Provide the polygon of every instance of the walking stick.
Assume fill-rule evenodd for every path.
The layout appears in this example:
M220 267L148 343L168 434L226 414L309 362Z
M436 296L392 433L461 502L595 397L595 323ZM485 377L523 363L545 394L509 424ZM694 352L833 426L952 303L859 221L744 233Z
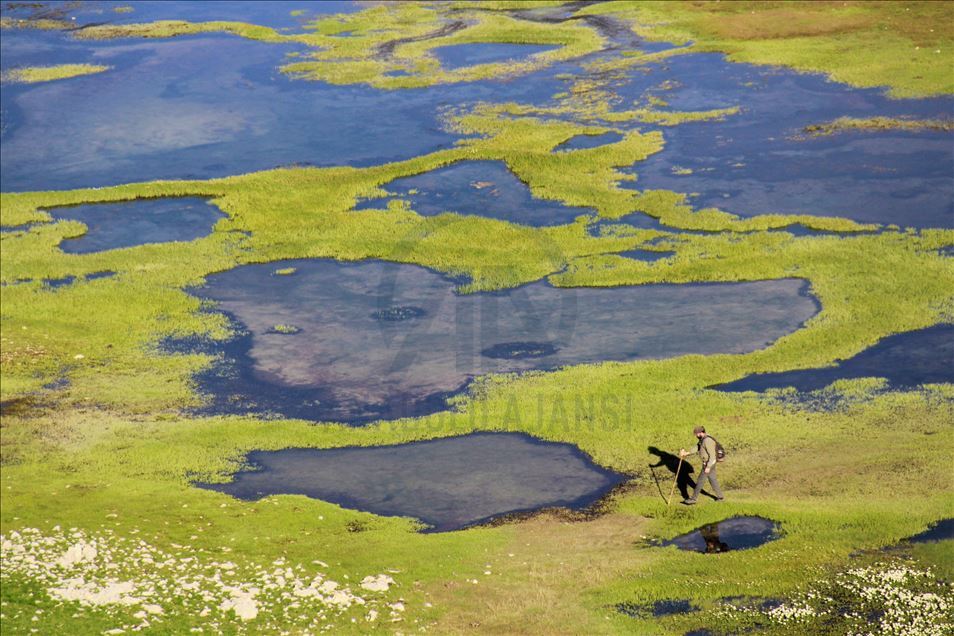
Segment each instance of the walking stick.
M682 455L680 455L679 463L677 469L676 473L667 502L667 508L670 507L672 497L681 471L681 467L684 459Z

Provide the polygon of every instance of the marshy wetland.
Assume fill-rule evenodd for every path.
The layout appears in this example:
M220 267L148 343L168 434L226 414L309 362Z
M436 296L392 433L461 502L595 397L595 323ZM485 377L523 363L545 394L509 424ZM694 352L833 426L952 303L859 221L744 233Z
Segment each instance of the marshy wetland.
M840 3L450 2L417 3L97 2L5 3L1 11L0 291L2 615L4 633L368 633L852 633L945 634L953 627L954 544L951 540L954 334L954 10L950 3ZM701 423L729 450L717 472L727 499L666 504L677 470L686 485L699 477L699 457L677 458Z

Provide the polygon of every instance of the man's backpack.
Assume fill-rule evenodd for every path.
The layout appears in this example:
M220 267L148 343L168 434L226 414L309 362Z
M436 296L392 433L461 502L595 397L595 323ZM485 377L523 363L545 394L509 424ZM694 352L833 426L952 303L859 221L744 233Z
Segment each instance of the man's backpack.
M717 463L724 461L726 456L726 452L724 448L715 438L710 435L707 436L716 443L716 459ZM699 445L701 448L702 442L700 439Z

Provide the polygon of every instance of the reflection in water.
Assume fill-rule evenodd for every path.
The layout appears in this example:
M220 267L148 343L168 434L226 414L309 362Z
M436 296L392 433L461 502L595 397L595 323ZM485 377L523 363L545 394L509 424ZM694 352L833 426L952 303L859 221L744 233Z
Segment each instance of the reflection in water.
M724 552L730 549L727 543L720 540L719 533L719 524L706 524L698 530L705 543L705 553L711 553Z
M231 342L214 348L226 351L226 364L198 376L200 388L212 398L208 413L272 413L313 420L330 419L353 422L430 413L445 409L445 398L479 374L556 368L563 365L666 357L691 353L744 352L755 350L798 328L818 308L801 281L791 279L730 284L620 286L609 288L556 288L543 281L496 293L456 294L454 282L423 267L382 262L346 263L316 259L249 265L209 276L207 285L193 292L233 317L247 332ZM294 326L296 333L275 333L276 325ZM275 275L275 271L295 267L292 275Z
M757 547L780 537L780 527L776 522L759 517L740 516L705 525L695 531L661 542L662 547L672 545L684 550L706 553L716 553Z
M851 358L843 361L832 367L752 375L733 382L711 387L719 390L736 392L749 391L763 391L774 388L793 387L800 391L811 391L821 389L837 380L850 378L885 377L893 388L912 388L922 384L937 383L954 383L954 324L940 324L928 328L890 336Z
M202 198L188 198L165 198L53 208L47 210L56 220L76 220L88 226L85 234L77 238L64 240L59 247L66 253L86 253L139 245L172 241L190 241L209 234L216 221L225 218L225 214Z
M416 517L437 531L455 530L505 514L551 507L584 508L624 480L624 476L599 466L570 444L543 442L519 433L480 433L392 446L331 449L294 448L277 451L254 451L246 457L254 470L236 473L230 483L197 485L251 501L274 494L298 494L381 515Z
M432 216L446 212L495 218L531 226L559 225L571 222L578 216L595 213L592 209L566 206L558 202L533 197L529 188L512 173L502 161L465 161L414 176L397 179L382 186L386 190L409 202L411 209L424 216ZM381 208L387 204L385 200L373 199L360 203L356 209Z

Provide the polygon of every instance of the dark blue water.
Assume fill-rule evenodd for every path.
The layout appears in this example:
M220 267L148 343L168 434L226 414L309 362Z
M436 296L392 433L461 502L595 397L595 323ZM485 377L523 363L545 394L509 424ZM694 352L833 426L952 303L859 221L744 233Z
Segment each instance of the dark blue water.
M182 198L165 198L53 208L46 210L57 220L74 220L84 223L88 228L85 234L76 238L64 240L60 245L62 251L70 253L88 253L152 243L175 241L190 241L211 233L213 225L220 219L225 218L225 214L202 198L186 197Z
M0 235L4 235L4 234L13 236L28 233L34 228L46 224L42 222L36 222L19 225L0 227Z
M954 540L954 518L947 518L939 521L933 524L925 531L908 538L907 541L913 543L930 543L942 541Z
M543 281L508 290L464 295L454 293L457 282L422 267L375 261L351 263L314 259L248 265L207 277L207 285L192 292L231 317L240 335L230 342L170 344L173 350L202 350L223 356L223 362L196 377L200 392L210 397L204 413L253 413L321 421L364 422L433 413L447 408L446 398L463 390L474 377L489 373L516 372L611 360L619 361L722 352L740 353L755 350L794 330L817 312L816 301L808 295L805 283L792 279L743 283L625 286L606 288L555 288ZM276 271L295 267L293 275L277 275Z
M508 100L540 102L561 89L562 83L552 78L553 69L522 78L385 92L365 86L334 86L320 82L290 79L278 70L290 52L303 51L303 47L262 43L225 35L188 36L162 40L77 41L60 32L4 31L0 45L2 68L75 62L103 64L115 67L104 73L33 85L4 85L0 100L3 151L0 162L3 191L62 189L109 185L157 179L206 179L289 165L370 165L404 159L453 146L460 136L443 130L438 121L438 109L471 101ZM70 117L63 117L62 104L69 104ZM242 3L260 8L266 4Z
M800 391L811 391L821 389L837 380L850 378L885 377L892 388L912 388L922 384L935 383L954 383L954 324L941 324L929 328L890 336L856 355L831 367L752 375L733 382L713 387L719 390L736 392L751 391L763 391L774 388L793 387Z
M68 285L72 284L76 279L76 277L72 275L68 275L63 277L57 278L49 278L43 280L45 286L54 289Z
M582 215L595 214L591 208L568 207L558 202L533 197L529 188L510 171L502 161L465 161L414 176L397 179L380 187L409 202L411 209L424 216L431 216L447 212L501 219L524 225L540 226L565 224ZM355 209L384 208L390 198L368 200L360 203Z
M555 507L578 509L588 507L626 477L597 465L572 445L539 441L526 435L511 433L479 433L470 435L388 446L323 449L295 448L276 451L253 451L245 458L252 470L237 472L230 483L197 485L249 501L272 495L298 494L381 515L415 517L435 531L457 530L504 515Z
M608 220L602 220L591 224L589 228L590 233L594 236L611 235L621 232L628 232L630 228L637 229L647 229L670 232L678 232L680 231L663 225L657 218L641 213L635 213L622 216L618 219Z
M0 44L2 67L73 62L103 63L116 67L106 73L31 86L7 85L1 94L3 146L0 168L4 191L98 186L160 178L210 178L292 164L365 166L451 147L459 137L442 129L435 116L440 108L480 100L543 104L567 86L554 76L580 70L571 64L516 78L411 90L381 91L361 86L336 86L289 79L276 71L288 54L304 48L251 42L232 36L206 35L165 40L75 41L63 33L6 31ZM692 193L695 207L715 206L746 216L772 212L812 214L918 227L954 227L954 134L941 132L848 132L822 138L796 139L804 127L844 116L954 117L954 99L892 100L876 89L854 89L814 76L777 68L729 63L719 54L682 54L632 73L618 88L622 102L642 103L649 94L667 100L676 111L741 106L744 112L720 122L704 122L665 128L666 149L635 166L639 189L660 188ZM345 8L336 4L212 3L137 3L133 14L113 14L112 5L95 3L72 12L78 23L139 21L158 18L237 19L297 29L305 18L289 16L292 8L306 7L308 15ZM609 37L619 30L595 17L584 21ZM621 32L614 46L638 47ZM691 168L692 175L673 174L673 166ZM62 118L62 103L70 103L70 118Z
M50 289L55 289L72 284L79 278L75 275L67 275L62 277L47 278L41 279L43 286ZM117 272L109 271L101 271L87 274L82 277L85 281L93 281L115 276ZM0 283L3 286L29 283L33 282L33 279L27 278L22 278L7 282Z
M432 52L440 61L443 68L450 70L473 65L511 61L524 61L532 55L559 48L558 46L548 45L497 43L479 43L459 44L433 48Z
M639 249L634 249L621 252L617 255L645 262L653 262L667 258L676 254L672 251L654 251Z
M135 8L135 12L120 15L121 22L138 22L167 19L183 19L196 22L201 21L220 20L239 21L268 26L281 30L286 29L296 32L305 24L315 19L338 13L353 13L366 8L359 3L342 0L322 0L318 2L308 0L255 2L237 0L208 2L180 1L171 2L163 1L142 2L138 1L126 4ZM302 12L298 15L292 15L292 12ZM124 5L121 1L114 4Z
M74 22L76 28L94 24L120 24L146 22L157 20L186 20L196 22L216 20L249 22L279 29L299 30L303 24L329 14L357 12L363 8L360 4L344 0L298 1L274 0L267 2L253 2L234 0L217 0L213 2L205 2L162 0L136 0L130 3L119 0L102 0L94 2L78 2L58 0L43 2L16 2L4 3L2 15L15 19L34 19L51 18ZM115 11L121 7L131 7L133 11ZM297 16L291 12L302 12Z
M585 149L592 148L612 143L615 143L623 139L623 135L615 132L609 132L598 135L578 135L561 144L555 148L556 151Z
M755 548L780 537L780 527L778 523L759 517L737 516L723 521L705 525L692 532L661 542L661 546L675 546L683 550L707 553L714 553Z
M622 603L617 605L616 609L622 613L634 618L647 618L651 616L656 618L673 615L684 614L699 611L699 607L695 606L687 599L668 599L656 601L650 604Z
M110 271L100 271L98 272L94 272L86 275L85 278L87 281L100 280L98 279L110 278L116 275L116 272Z
M796 139L804 127L845 116L863 118L877 116L951 119L954 115L954 98L889 100L880 89L858 89L828 81L818 74L801 74L779 68L730 63L720 54L686 54L650 66L650 74L636 73L619 91L624 99L641 99L650 93L667 100L673 110L700 110L740 106L744 111L721 122L701 122L665 128L666 149L633 166L640 180L631 187L697 193L691 200L695 208L714 207L745 216L773 213L843 216L860 221L916 227L954 227L954 132L912 131L843 132L829 137ZM691 168L691 175L673 174L673 167ZM657 90L667 79L676 83L670 90Z

